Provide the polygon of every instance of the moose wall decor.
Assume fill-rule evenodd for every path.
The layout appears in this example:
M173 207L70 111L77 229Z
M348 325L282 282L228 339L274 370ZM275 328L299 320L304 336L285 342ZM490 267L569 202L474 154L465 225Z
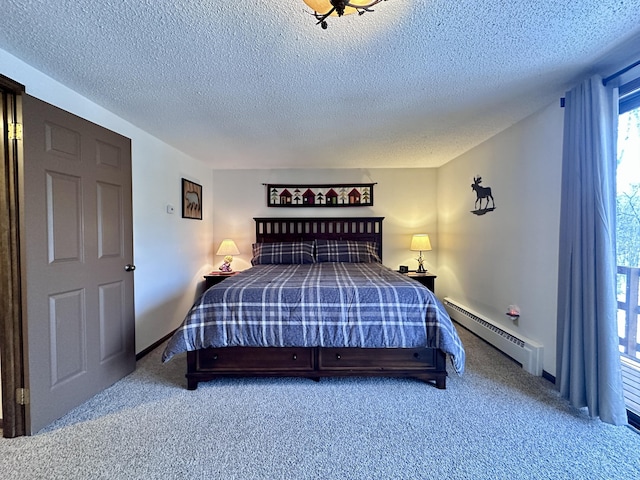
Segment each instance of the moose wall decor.
M482 178L480 175L475 176L471 185L471 189L476 193L476 199L474 207L476 209L470 212L476 215L483 215L491 211L495 210L495 202L493 197L491 188L487 187L481 186ZM482 205L485 199L485 205L483 209ZM489 201L491 201L491 207L489 207Z

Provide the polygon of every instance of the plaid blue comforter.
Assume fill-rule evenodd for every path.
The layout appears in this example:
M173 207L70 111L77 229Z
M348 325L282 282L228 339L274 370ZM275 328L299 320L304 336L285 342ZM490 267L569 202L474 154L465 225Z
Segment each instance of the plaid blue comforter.
M439 348L449 355L455 370L460 374L464 372L465 352L457 333L444 307L430 291L419 283L378 263L334 263L282 265L257 265L210 288L196 301L182 324L170 340L163 354L164 363L177 353L209 347L242 346L267 346L397 348L428 347Z

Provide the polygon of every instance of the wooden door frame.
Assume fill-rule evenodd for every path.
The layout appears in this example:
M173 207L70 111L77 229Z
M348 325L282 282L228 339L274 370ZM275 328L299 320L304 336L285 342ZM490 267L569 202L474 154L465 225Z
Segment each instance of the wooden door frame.
M3 159L0 165L0 181L3 187L0 199L0 292L0 351L2 366L2 429L4 437L11 438L26 434L26 410L24 405L18 402L17 391L25 386L22 304L23 299L21 282L22 274L20 227L20 205L22 178L22 141L9 139L7 123L22 124L21 95L26 91L24 86L0 74L0 92L3 98L2 127L2 137L0 143Z

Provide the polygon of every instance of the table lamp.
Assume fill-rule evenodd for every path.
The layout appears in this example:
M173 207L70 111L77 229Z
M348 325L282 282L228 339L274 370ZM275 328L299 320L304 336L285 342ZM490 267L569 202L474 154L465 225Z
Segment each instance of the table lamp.
M231 273L232 271L231 264L233 260L233 255L237 255L240 253L234 241L230 239L224 239L221 243L217 251L216 255L224 256L224 260L223 264L219 268L219 270L224 273Z
M410 250L413 251L419 251L420 253L417 259L418 263L418 269L415 271L418 273L427 273L423 265L423 261L422 252L432 250L428 234L414 234L411 241Z

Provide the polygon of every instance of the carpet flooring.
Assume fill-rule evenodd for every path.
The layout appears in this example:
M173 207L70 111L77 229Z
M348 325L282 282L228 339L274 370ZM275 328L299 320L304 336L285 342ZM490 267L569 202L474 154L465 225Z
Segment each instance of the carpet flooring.
M0 440L0 478L6 479L469 479L640 479L640 435L629 427L615 427L590 418L585 411L570 407L547 380L527 374L515 363L467 331L457 327L467 351L467 367L463 377L451 372L445 391L412 379L340 378L315 381L300 378L270 379L224 379L201 384L196 391L185 390L185 356L178 356L165 365L160 362L161 346L139 361L136 371L34 436Z

